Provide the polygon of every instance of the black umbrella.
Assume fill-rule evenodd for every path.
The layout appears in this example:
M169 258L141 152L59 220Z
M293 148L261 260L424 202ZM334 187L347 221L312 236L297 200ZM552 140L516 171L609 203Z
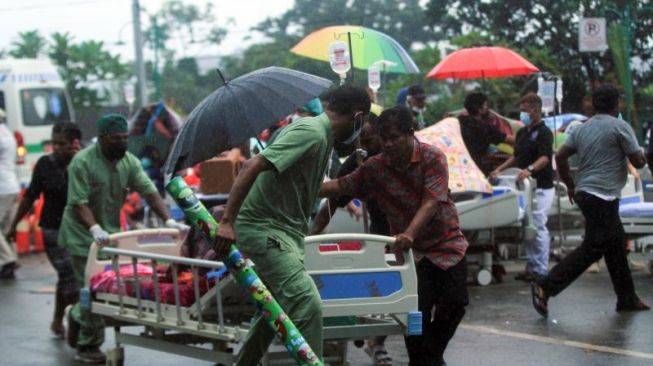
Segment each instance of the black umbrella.
M326 79L294 70L278 67L268 67L247 74L225 83L206 98L191 112L175 141L165 167L165 172L169 174L203 161L244 142L285 117L299 107L305 104L330 86L332 82Z

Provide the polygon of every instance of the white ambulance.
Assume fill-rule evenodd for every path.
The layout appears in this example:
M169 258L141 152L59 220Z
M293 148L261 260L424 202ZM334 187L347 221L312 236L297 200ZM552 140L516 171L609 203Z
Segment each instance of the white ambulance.
M17 144L17 172L20 184L25 187L29 182L33 167L39 157L45 153L52 152L51 135L52 127L55 123L63 121L74 121L74 114L69 96L65 90L65 85L56 68L50 61L34 59L0 59L0 107L5 111L8 128L14 132Z

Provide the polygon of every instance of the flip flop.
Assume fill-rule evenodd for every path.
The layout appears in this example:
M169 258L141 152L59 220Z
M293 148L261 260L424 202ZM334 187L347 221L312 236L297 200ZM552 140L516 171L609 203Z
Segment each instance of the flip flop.
M543 288L535 282L531 282L531 288L532 300L533 306L538 313L545 318L549 317L548 316L548 297L545 293Z
M373 361L375 366L392 366L392 358L388 355L387 351L383 345L376 345L371 347L367 346L364 347L364 351L371 357Z

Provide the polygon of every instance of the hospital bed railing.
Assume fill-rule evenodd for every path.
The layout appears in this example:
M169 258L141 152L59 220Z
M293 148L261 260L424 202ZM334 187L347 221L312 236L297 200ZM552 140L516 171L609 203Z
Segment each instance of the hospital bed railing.
M178 257L182 239L176 230L147 229L111 235L111 246L101 248L92 243L86 269L86 286L90 287L93 274L110 269L115 272L115 291L88 293L87 301L82 306L103 317L115 332L115 347L108 351L108 365L118 365L124 362L124 344L172 353L230 366L235 360L234 350L244 339L256 309L249 300L248 296L226 272L222 262ZM384 246L395 242L393 238L375 235L355 234L336 234L307 237L305 248L305 266L317 285L323 300L325 362L333 364L347 364L347 341L382 335L403 334L416 331L422 323L417 311L417 280L412 252L407 252L404 263L398 263L393 256L385 254ZM182 304L178 276L183 267L192 273L193 304ZM162 276L156 269L165 264L171 277L174 301L167 303L162 300ZM285 351L277 345L264 357L263 364L277 364L289 361ZM131 268L132 273L138 273L139 265L150 265L153 270L151 275L121 276L121 269ZM145 296L143 288L146 281L151 281L153 296ZM143 327L137 333L127 330L135 326ZM355 244L355 249L343 249L344 244Z

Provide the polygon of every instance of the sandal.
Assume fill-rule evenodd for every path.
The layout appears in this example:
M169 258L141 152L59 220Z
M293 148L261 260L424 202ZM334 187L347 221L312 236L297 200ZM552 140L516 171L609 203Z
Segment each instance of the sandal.
M532 300L533 306L538 313L545 318L549 317L548 316L548 297L543 289L540 285L535 282L531 282L531 286Z
M387 351L383 345L375 345L371 347L365 345L364 351L371 357L373 361L375 366L392 366L392 358L388 355Z

